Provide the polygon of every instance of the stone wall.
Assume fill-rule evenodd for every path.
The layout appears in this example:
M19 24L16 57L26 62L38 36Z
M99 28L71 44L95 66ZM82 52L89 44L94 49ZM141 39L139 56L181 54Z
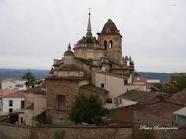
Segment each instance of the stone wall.
M104 42L106 41L107 43L106 55L110 60L115 62L121 64L122 56L122 37L119 35L114 35L108 34L110 35L98 35L98 41L99 45L104 46ZM109 42L112 41L112 46L113 47L109 48Z
M33 117L38 115L44 111L46 110L46 97L45 95L37 94L29 93L26 95L25 102L25 106L26 110L25 108L24 113L25 117L24 115L25 120L24 118L26 124L28 125L32 125L33 123Z
M176 122L176 121L172 119L172 121L169 119L163 118L157 115L149 114L151 113L147 114L144 115L144 113L139 111L135 111L134 114L134 122L137 123L148 125L152 126L157 125L158 122L158 126L159 125L174 126Z
M112 127L35 127L37 128L22 127L4 124L0 124L0 138L3 139L132 139L132 128Z
M186 127L184 128L179 128L178 126L178 129L161 130L156 129L150 130L146 130L140 129L139 124L137 127L136 125L134 129L133 130L133 139L186 139Z
M0 126L0 139L31 139L30 136L31 136L30 133L30 129L29 127L25 128L24 126L14 126L11 124L5 124L1 123Z
M40 127L35 127L21 126L4 123L0 123L0 139L185 139L186 137L186 127L179 128L179 130L141 130L136 124L133 129L129 127L107 127L86 126L80 127L76 126L72 127L54 127L50 126Z
M38 139L56 139L54 138L58 135L56 134L61 134L61 137L62 135L64 139L100 139L132 139L132 129L130 128L117 128L93 127L79 127L81 128L74 127L70 127L72 128L39 128L37 129ZM48 135L45 134L49 133L48 134Z
M50 119L62 119L66 118L70 109L71 108L76 96L78 95L79 89L79 84L78 80L69 80L51 79L47 79L46 83L47 87L47 96L46 94L47 102L47 118ZM59 111L56 106L57 106L57 95L64 95L66 100L65 102L66 104L66 108L68 109L61 111Z
M103 49L93 48L89 47L91 48L87 47L81 47L77 48L74 48L75 51L74 52L75 57L86 59L89 59L98 60L102 57L104 56L104 50Z

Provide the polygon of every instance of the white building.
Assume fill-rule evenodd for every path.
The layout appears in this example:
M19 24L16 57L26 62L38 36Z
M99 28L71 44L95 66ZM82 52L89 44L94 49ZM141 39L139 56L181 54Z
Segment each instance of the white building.
M99 72L95 72L94 79L93 83L95 83L95 86L101 88L105 89L105 90L109 91L109 98L113 98L112 99L117 97L123 94L127 91L132 90L138 90L145 91L146 87L145 85L139 85L133 84L130 78L129 78L127 82L126 83L125 79L120 76L114 75L116 74L109 73Z
M27 88L25 84L27 82L24 80L17 80L15 81L16 85L16 88L19 90L27 90Z
M148 79L146 83L147 89L146 87L146 91L151 91L151 89L154 85L162 83L161 82L161 80L157 79Z
M19 92L14 92L8 95L3 96L2 99L2 105L3 103L2 108L2 113L18 112L19 112L24 108L25 100L25 96L24 92L18 91Z
M107 103L103 105L104 108L111 109L115 109L128 106L137 104L139 102L129 100L124 98L116 98L114 102L115 103Z
M176 116L176 123L179 124L186 125L186 107L184 107L180 109L174 112L174 113Z
M15 89L16 85L16 84L15 80L9 79L5 80L2 80L1 83L1 89Z
M21 80L17 80L9 79L5 79L7 80L2 80L1 83L1 89L11 89L26 90L27 89L25 83L27 81Z
M2 111L2 108L3 104L2 99L3 97L13 93L19 90L15 89L0 89L0 111Z

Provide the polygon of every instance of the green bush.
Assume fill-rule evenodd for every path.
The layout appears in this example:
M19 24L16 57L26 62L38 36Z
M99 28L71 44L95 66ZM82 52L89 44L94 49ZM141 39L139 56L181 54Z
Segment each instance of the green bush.
M102 106L102 104L100 98L98 96L94 95L87 96L83 95L79 95L76 99L76 100L73 106L70 114L70 118L71 120L76 122L77 123L81 123L96 124L98 125L103 123L102 118L106 113L107 112Z

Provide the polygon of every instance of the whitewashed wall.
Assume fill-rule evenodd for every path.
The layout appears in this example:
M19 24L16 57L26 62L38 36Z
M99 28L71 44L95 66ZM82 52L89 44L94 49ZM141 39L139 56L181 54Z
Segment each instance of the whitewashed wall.
M124 93L128 90L136 89L139 90L143 90L143 91L145 90L145 86L137 85L124 85L124 79L119 77L113 76L108 74L96 72L95 75L95 85L96 87L100 87L101 89L101 85L103 82L104 86L104 90L105 88L108 92L109 90L109 95L107 95L111 98L115 98Z
M16 87L16 83L13 81L2 81L1 84L1 89L14 89Z
M25 100L23 99L25 98L3 98L2 101L3 106L2 107L2 112L4 113L9 112L9 108L12 108L13 110L14 111L21 110L21 101ZM9 106L9 100L13 100L13 106Z

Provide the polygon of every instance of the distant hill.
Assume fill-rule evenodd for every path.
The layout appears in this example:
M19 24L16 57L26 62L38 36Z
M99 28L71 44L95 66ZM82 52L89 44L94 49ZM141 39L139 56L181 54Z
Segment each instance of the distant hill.
M37 78L46 77L48 75L49 71L50 70L43 70L27 69L0 69L0 80L9 78L16 79L21 79L23 75L27 72L29 72L33 73L33 75ZM170 80L170 78L171 74L169 73L163 73L147 72L139 72L137 73L149 79L155 79L166 80Z
M164 80L165 81L170 80L172 74L170 73L162 73L148 72L138 72L138 74L140 74L142 76L146 77L148 79L157 79Z
M36 78L40 78L45 77L48 75L49 71L50 70L40 70L24 69L0 69L0 80L9 78L14 79L21 79L23 75L27 72L31 72Z

